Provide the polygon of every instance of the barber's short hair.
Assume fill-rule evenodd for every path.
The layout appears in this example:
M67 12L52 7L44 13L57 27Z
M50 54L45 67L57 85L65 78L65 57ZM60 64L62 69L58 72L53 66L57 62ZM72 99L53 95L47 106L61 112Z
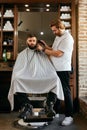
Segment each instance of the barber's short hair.
M55 20L50 23L50 27L56 26L56 28L60 29L58 28L62 29L65 29L65 25L64 24L61 20L57 19Z

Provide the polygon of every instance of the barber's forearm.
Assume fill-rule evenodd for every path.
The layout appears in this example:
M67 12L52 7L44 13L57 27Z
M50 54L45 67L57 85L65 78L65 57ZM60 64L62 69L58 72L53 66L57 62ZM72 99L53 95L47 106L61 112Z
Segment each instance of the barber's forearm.
M44 52L46 52L44 53L50 56L59 57L63 55L63 52L57 51L47 49L46 48Z
M47 49L52 50L52 47L46 46L44 47Z

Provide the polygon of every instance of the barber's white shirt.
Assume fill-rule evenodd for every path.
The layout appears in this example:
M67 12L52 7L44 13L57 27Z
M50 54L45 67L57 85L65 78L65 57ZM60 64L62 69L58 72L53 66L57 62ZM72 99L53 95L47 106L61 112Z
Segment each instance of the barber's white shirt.
M53 44L52 48L55 50L60 50L64 52L63 56L59 57L57 57L51 56L51 60L57 72L58 71L70 71L71 69L72 54L73 50L73 45L74 41L72 36L71 35L68 31L65 31L63 35L61 36L56 36L56 37Z

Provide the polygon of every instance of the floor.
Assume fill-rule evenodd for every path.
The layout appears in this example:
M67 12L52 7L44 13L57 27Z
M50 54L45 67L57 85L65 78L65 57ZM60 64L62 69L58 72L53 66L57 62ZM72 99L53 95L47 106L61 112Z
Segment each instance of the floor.
M45 130L84 130L82 129L87 130L87 119L84 118L81 113L78 113L74 115L74 123L72 125L68 126L65 127L60 125L60 122L63 120L64 116L63 114L60 114L59 117L55 117L51 123L47 126L39 128L36 129L38 130L40 129ZM32 129L28 127L24 127L20 126L17 124L18 118L17 118L19 113L17 112L12 112L10 113L0 113L0 130L30 130ZM35 129L37 128L33 128Z

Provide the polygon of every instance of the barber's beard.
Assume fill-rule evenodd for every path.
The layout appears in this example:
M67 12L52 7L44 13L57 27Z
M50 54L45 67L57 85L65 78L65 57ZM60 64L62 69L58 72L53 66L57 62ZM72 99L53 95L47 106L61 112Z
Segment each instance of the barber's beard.
M28 45L29 49L34 50L36 49L37 45L33 46Z

